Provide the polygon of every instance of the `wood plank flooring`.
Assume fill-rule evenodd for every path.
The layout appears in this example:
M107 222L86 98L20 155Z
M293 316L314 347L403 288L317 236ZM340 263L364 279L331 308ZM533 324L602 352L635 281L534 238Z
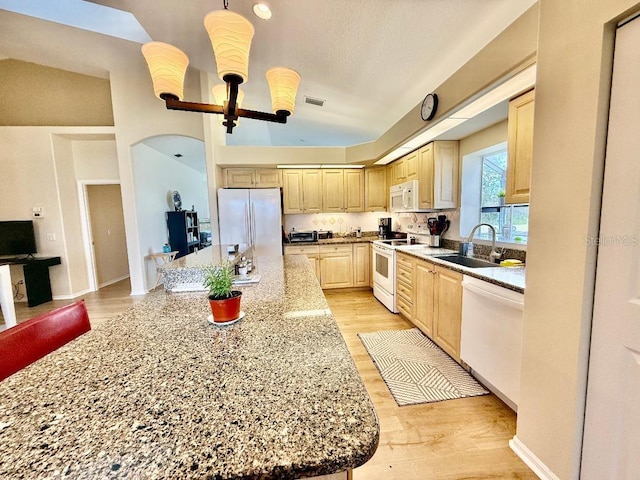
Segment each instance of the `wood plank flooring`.
M398 407L357 335L359 333L412 328L413 324L390 312L372 296L371 291L325 291L325 295L379 416L381 432L379 446L373 458L364 465L354 470L353 480L494 479L535 479L539 478L509 449L508 442L515 433L516 414L493 395L489 395L427 404Z
M353 480L414 480L435 479L439 480L480 479L533 479L537 478L519 458L507 446L515 432L516 415L493 395L461 399L429 404L398 407L357 335L359 333L411 328L411 324L398 315L392 314L374 298L369 290L351 291L325 291L326 297L372 400L380 420L381 432L378 450L371 460L353 471ZM131 297L129 281L125 280L84 296L93 326L108 320L145 297ZM19 322L73 301L52 301L32 309L22 302L16 303L16 314Z

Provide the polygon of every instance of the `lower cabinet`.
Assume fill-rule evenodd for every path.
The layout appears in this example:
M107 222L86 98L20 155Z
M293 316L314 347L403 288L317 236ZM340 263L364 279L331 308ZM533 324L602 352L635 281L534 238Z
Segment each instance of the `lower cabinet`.
M398 252L396 259L396 296L397 308L405 317L411 320L414 316L413 311L415 293L413 288L414 282L414 260L409 256Z
M353 286L353 255L351 243L344 245L337 245L333 246L323 245L319 246L320 262L320 284L323 289L341 288L345 288Z
M313 267L322 288L327 289L357 287L368 287L370 283L370 246L368 242L363 243L322 245L295 245L285 246L285 254L302 254L308 257Z
M436 279L434 301L433 339L441 348L457 361L460 362L460 347L462 312L462 283L463 275L459 273L440 266L436 266Z
M460 346L462 311L462 274L414 257L399 253L397 257L396 282L397 288L397 305L400 312L456 361L460 362Z

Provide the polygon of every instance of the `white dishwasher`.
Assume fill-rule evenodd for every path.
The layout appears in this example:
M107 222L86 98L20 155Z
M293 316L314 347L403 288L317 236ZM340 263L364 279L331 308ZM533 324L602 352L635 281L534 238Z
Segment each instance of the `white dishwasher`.
M524 294L466 275L462 281L463 291L463 299L460 355L462 360L470 366L474 375L516 412L519 398L522 342Z

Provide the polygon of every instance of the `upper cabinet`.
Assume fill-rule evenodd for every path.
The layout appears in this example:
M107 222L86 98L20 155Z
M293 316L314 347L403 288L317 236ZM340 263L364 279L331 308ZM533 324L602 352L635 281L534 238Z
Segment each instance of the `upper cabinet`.
M252 168L229 168L224 170L225 182L225 187L230 188L276 188L282 186L282 178L280 170L273 168L256 169Z
M419 188L419 205L421 209L441 209L456 208L458 204L459 162L459 141L434 141L420 148L417 152Z
M361 169L344 169L344 184L345 188L344 197L344 212L363 212L365 203L365 182L364 171Z
M317 213L324 212L331 213L360 212L364 211L364 172L360 169L285 169L283 173L283 192L284 206L283 213Z
M508 117L508 157L506 175L506 203L529 203L533 141L533 132L535 91L533 90L510 101Z
M387 167L381 167L365 168L365 211L373 212L374 211L387 211L387 201L389 194L389 187L387 184Z

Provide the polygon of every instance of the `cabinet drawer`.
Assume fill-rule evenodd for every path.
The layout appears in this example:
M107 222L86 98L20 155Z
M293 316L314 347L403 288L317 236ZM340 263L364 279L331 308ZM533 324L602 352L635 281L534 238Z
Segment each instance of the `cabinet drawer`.
M412 319L412 311L413 309L411 304L405 300L402 296L398 296L396 300L397 302L397 307L400 312L408 319Z
M285 254L318 254L318 245L301 245L299 246L285 246Z
M398 265L396 271L396 275L398 280L401 280L407 282L410 286L412 283L412 274L411 270L408 270Z
M400 267L404 267L410 271L412 270L412 261L411 257L408 256L403 254L398 254L396 258L397 258L397 266Z
M407 303L412 304L411 299L411 287L403 282L397 282L397 287L396 285L397 292L395 292L399 295L402 295Z
M319 252L322 254L334 254L332 253L341 254L348 254L352 252L352 244L340 244L336 245L319 245Z

